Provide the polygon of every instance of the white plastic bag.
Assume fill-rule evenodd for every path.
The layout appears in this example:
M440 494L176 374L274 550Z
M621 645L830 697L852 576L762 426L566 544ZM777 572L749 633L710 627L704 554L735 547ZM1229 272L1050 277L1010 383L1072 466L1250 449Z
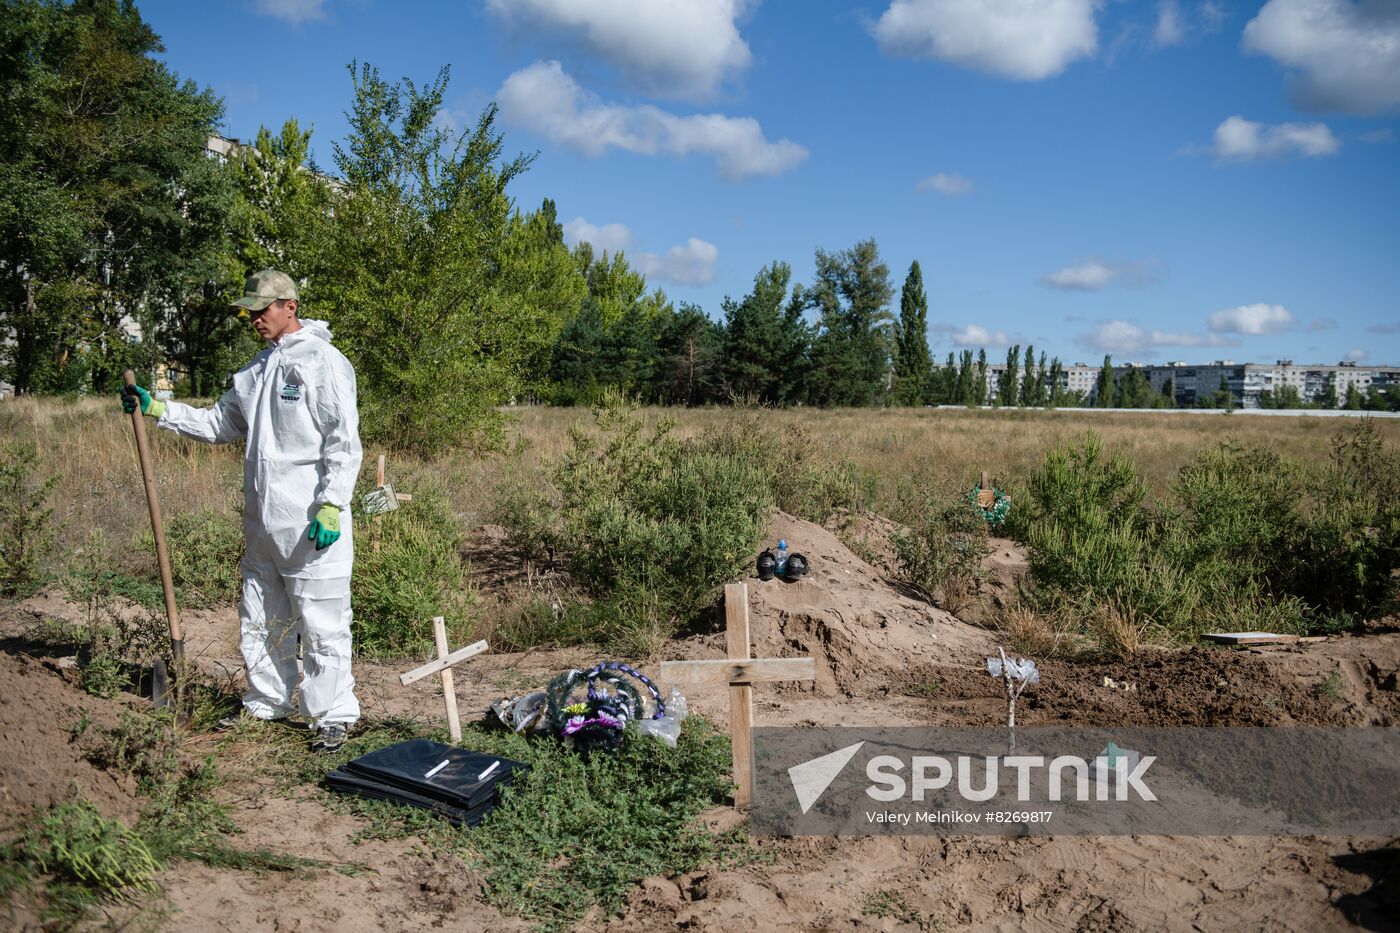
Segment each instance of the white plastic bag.
M686 697L673 687L668 698L663 716L658 719L645 719L637 722L638 732L657 738L672 748L676 747L683 721L688 713Z

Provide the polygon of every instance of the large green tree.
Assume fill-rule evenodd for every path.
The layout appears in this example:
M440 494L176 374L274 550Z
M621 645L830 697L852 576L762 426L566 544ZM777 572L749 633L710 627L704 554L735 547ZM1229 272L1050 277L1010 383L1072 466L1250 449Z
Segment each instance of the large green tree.
M335 191L324 251L307 291L307 314L328 316L360 379L360 404L366 436L394 445L424 451L500 441L504 418L496 407L529 388L529 367L540 359L541 336L555 327L550 307L500 273L511 257L513 206L506 189L531 164L532 156L505 157L494 104L486 107L473 127L458 132L447 129L438 118L448 84L447 68L421 87L410 80L390 84L372 66L351 64L354 96L345 143L335 145L335 162L342 179Z
M184 305L228 287L232 265L219 250L228 240L226 213L232 203L204 161L205 143L220 117L222 106L212 93L180 80L154 57L163 46L130 2L83 0L72 3L6 0L0 6L0 285L3 369L20 391L111 390L128 364L149 371L164 355L155 338L168 303Z
M811 333L803 318L804 297L800 287L789 297L791 270L787 263L775 261L755 274L753 290L737 303L726 296L722 306L724 318L722 375L728 392L735 398L780 405L801 401L805 389Z
M893 296L888 267L880 258L874 238L833 254L817 248L815 282L805 293L810 306L818 311L818 331L813 343L809 395L812 402L824 406L867 406L882 400L888 392L893 319L888 306Z

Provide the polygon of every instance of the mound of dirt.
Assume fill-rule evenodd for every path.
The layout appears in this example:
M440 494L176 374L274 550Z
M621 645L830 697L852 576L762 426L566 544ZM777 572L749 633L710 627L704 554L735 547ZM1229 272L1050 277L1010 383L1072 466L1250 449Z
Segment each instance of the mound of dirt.
M89 763L71 739L76 725L86 718L92 728L116 727L127 700L104 700L84 694L77 685L77 670L68 661L52 656L23 636L23 626L12 619L4 626L6 637L0 643L0 713L0 811L0 825L20 825L33 810L44 810L70 799L74 788L108 818L133 818L139 810L133 781L127 782Z
M911 664L971 664L993 646L992 634L966 624L897 587L826 528L780 512L774 518L767 539L787 541L791 553L801 553L809 560L810 574L798 580L748 578L751 649L755 657L815 657L818 666L816 683L780 689L814 692L818 697L883 695L892 683L903 681ZM724 657L724 634L719 632L683 644L682 654L689 657Z

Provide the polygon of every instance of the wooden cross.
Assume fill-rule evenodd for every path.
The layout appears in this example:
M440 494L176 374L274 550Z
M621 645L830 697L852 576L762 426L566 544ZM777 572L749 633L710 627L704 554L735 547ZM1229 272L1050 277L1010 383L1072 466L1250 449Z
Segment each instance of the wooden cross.
M978 496L978 505L984 509L991 509L995 504L995 490L990 481L988 471L981 471L981 479Z
M752 683L816 680L816 664L812 657L752 659L750 653L748 593L746 583L733 583L725 587L727 659L713 660L663 662L658 670L662 683L681 683L697 686L728 685L736 808L745 809L751 805L753 796Z
M386 486L386 455L380 454L377 459L376 486L376 491L384 491ZM378 524L384 512L376 512L370 517L374 527L374 533L372 537L372 550L376 553L380 551L380 541L378 531ZM411 494L395 492L393 496L394 502L391 508L397 508L399 503L409 502L413 499Z
M484 639L449 653L444 618L440 616L433 619L434 633L438 657L434 660L400 675L401 685L406 686L416 681L440 672L450 736L454 743L461 740L461 728L457 708L452 666L487 651L489 646Z

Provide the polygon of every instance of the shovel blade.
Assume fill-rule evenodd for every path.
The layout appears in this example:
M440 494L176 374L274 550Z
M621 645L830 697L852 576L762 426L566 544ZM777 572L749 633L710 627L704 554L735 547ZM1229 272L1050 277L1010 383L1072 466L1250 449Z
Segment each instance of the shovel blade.
M152 674L152 701L155 708L159 709L168 708L171 704L170 682L167 667L163 659L158 659L153 663Z

